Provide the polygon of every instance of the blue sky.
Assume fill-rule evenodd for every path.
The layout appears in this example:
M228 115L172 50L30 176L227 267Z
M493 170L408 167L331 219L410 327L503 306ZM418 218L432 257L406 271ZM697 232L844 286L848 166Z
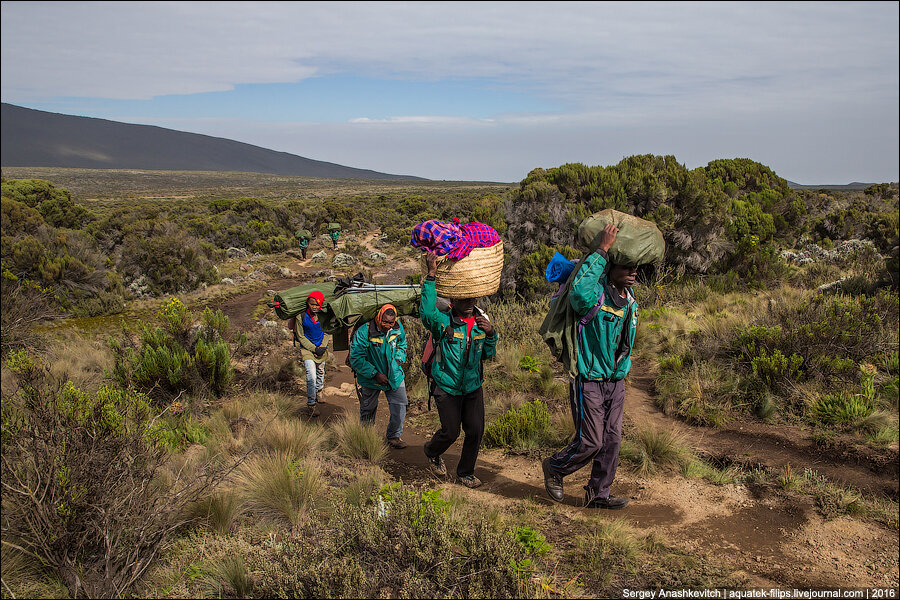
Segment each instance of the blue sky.
M748 157L766 164L787 179L807 184L897 180L900 161L898 2L844 3L410 2L2 2L0 93L4 102L49 111L155 125L233 139L310 158L392 173L456 180L521 181L533 167L553 167L570 161L604 166L636 153L671 154L692 169L717 158Z

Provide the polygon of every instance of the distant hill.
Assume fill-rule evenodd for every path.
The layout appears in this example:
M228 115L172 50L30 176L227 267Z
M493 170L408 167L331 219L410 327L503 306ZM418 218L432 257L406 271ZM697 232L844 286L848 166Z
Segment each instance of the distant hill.
M811 189L816 190L820 189L832 191L860 191L874 184L870 183L853 182L848 184L831 184L809 185L799 184L788 180L787 182L790 188L796 190Z
M392 180L424 180L418 177L383 173L315 160L227 139L178 131L154 126L128 124L102 119L58 114L2 103L2 155L0 161L4 167L49 167L103 169L137 169L175 171L232 171L327 178L350 178Z

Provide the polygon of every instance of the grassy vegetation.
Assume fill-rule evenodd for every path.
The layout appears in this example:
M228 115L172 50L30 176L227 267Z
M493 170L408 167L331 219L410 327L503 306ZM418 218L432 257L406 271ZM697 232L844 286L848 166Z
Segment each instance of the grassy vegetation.
M693 425L724 426L742 421L803 427L825 445L837 435L862 448L896 452L898 424L898 295L884 276L884 261L865 248L806 264L790 264L770 252L814 241L833 248L850 237L866 236L886 255L896 231L894 188L845 193L785 190L775 175L752 165L713 163L702 173L639 157L610 170L567 167L532 174L515 189L486 184L336 182L239 174L182 174L4 170L5 176L46 178L55 184L3 180L3 480L39 481L50 490L39 508L3 490L3 597L68 597L85 594L160 597L394 597L405 594L433 597L533 597L619 594L622 588L741 586L731 571L623 521L580 517L563 532L559 513L524 498L501 508L435 488L396 483L382 467L387 454L381 432L350 417L321 427L298 419L306 399L294 388L295 361L278 327L236 332L223 314L203 308L223 288L215 282L225 275L239 277L242 260L256 268L293 246L293 231L339 220L362 261L361 235L376 232L396 257L403 255L414 222L457 216L488 222L518 241L509 264L519 293L482 303L500 334L497 359L486 364L486 446L541 455L563 447L573 434L566 379L537 332L548 305L540 271L553 251L576 252L559 233L587 211L610 206L638 210L679 232L687 227L673 211L719 224L682 243L670 264L641 275L636 359L651 368L661 409ZM647 480L685 478L717 486L754 486L773 494L808 496L826 518L848 516L897 529L897 503L835 484L809 469L788 466L778 472L701 456L673 431L636 426L623 432L622 472ZM417 365L424 331L416 319L407 319L407 387L413 407L423 402L427 391ZM691 249L717 235L729 242L700 252L708 270L691 272ZM264 255L255 260L225 258L231 246ZM37 509L51 517L52 529L31 531ZM141 498L106 484L115 480L149 492ZM616 179L628 170L646 176L636 188ZM75 316L52 327L35 324L63 314ZM113 516L117 530L93 516L100 509ZM114 532L123 532L107 555L100 550ZM117 564L128 577L106 577L104 571ZM847 276L837 292L818 287ZM144 525L158 537L134 541ZM700 200L708 200L709 214L696 212ZM25 546L22 540L45 540L44 547ZM753 268L772 258L772 269ZM772 216L786 208L783 224Z

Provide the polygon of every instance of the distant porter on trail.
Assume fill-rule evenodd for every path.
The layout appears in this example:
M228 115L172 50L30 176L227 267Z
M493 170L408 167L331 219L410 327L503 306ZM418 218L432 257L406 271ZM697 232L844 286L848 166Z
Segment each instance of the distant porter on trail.
M311 237L311 231L304 229L298 232L297 236L299 248L303 259L305 260L307 255L307 251L309 246Z

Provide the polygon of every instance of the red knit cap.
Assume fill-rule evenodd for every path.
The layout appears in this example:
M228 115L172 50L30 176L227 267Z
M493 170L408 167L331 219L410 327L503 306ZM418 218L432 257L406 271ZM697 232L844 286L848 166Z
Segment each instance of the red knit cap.
M310 293L307 299L311 298L315 299L317 303L320 307L324 305L324 296L322 292L317 290Z

